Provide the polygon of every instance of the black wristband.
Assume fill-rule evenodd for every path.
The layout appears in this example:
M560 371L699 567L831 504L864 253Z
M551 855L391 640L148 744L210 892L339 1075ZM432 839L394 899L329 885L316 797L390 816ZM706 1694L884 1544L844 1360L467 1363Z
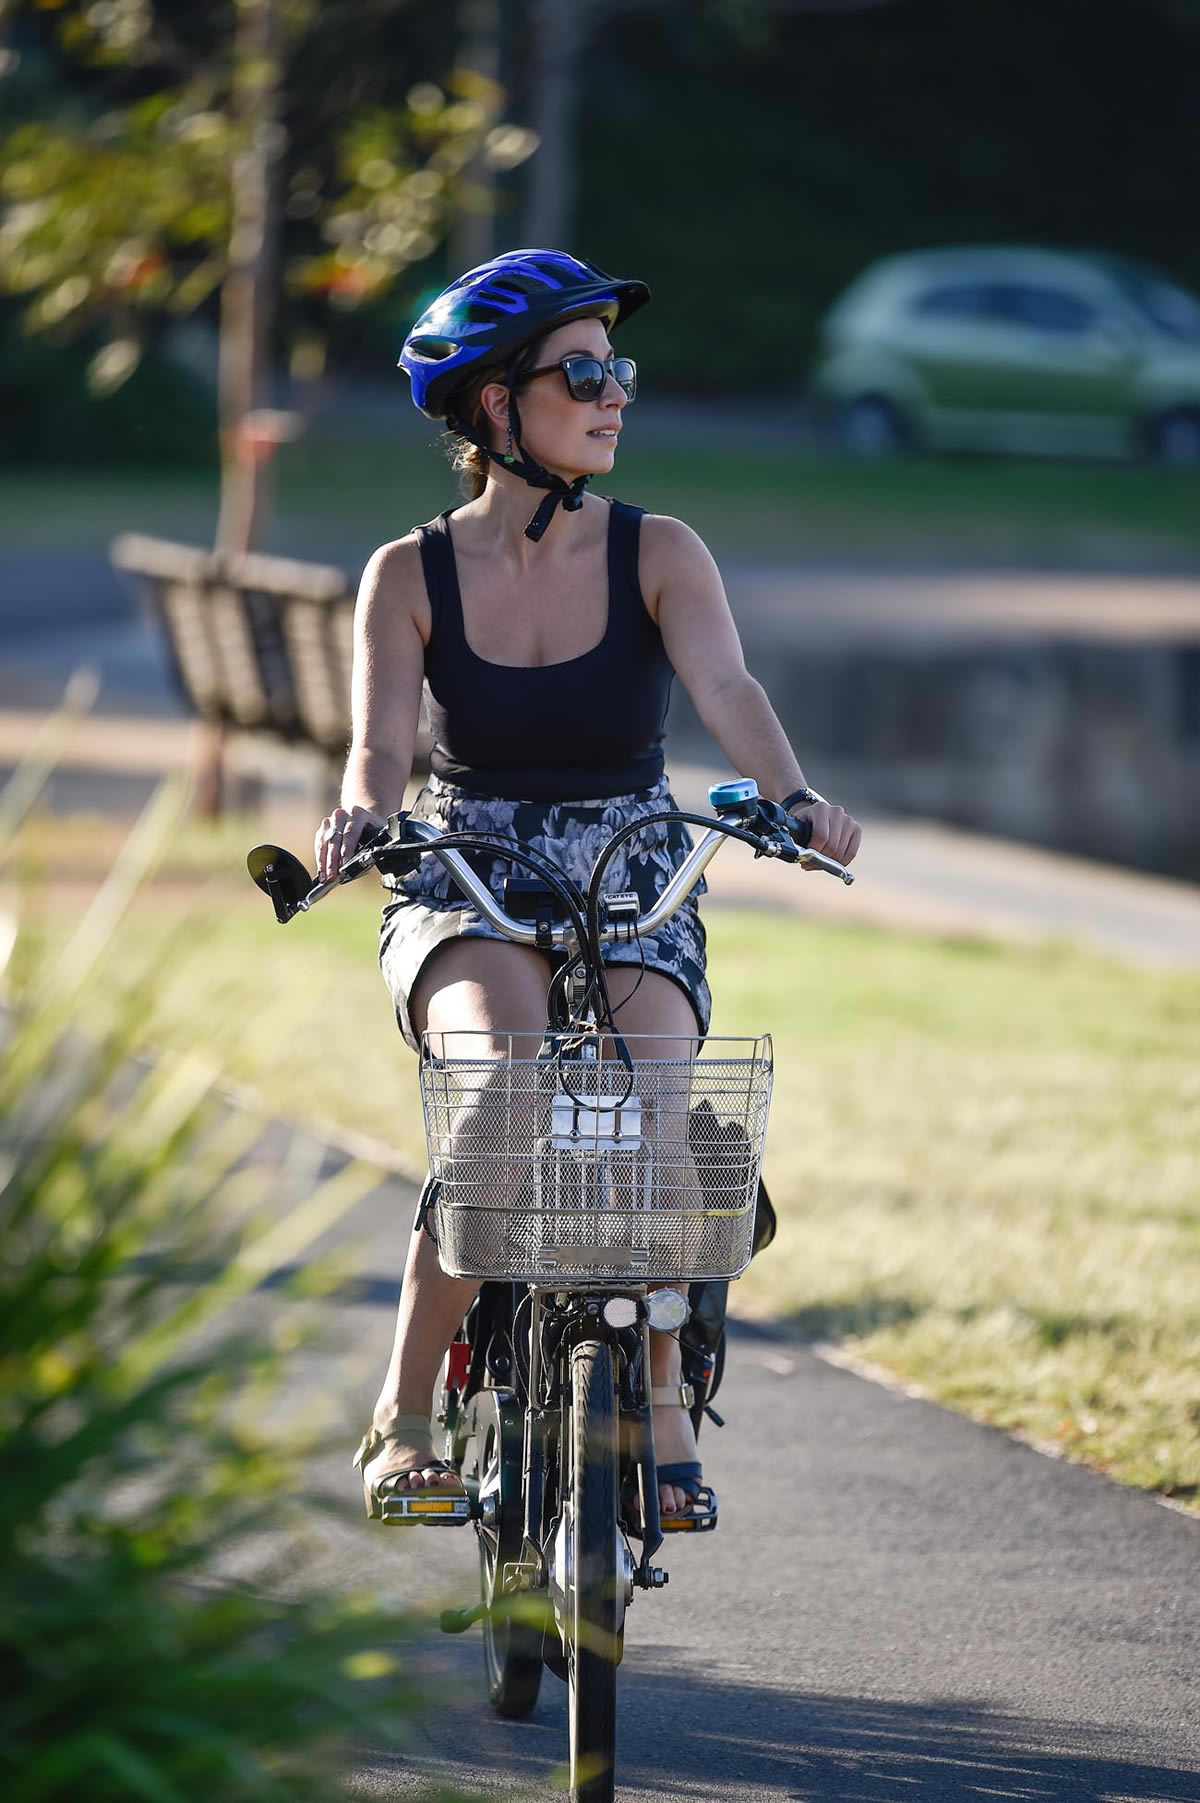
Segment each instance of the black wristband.
M789 812L792 807L800 804L809 805L824 799L806 785L802 785L783 799L779 804L785 812Z

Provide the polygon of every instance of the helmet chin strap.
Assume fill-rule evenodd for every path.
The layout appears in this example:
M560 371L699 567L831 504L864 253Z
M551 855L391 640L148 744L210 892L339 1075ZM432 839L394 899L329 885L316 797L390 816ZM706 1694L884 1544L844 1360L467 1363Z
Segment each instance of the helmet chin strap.
M549 491L539 504L524 531L524 536L535 543L540 542L559 504L568 513L582 508L584 493L591 479L591 474L581 475L569 483L561 476L547 470L528 454L521 441L519 412L515 396L516 378L515 363L510 363L507 370L509 433L519 455L515 457L496 452L463 421L451 417L447 422L450 429L478 447L499 467L519 477L529 485Z

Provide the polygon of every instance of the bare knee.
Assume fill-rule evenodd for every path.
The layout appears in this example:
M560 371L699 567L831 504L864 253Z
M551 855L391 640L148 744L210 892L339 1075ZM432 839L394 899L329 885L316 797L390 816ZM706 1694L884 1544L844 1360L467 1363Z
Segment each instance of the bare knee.
M546 1018L545 996L550 974L547 959L533 949L485 939L461 939L445 943L425 961L410 996L410 1014L418 1036L425 1032L448 1035L456 1032L482 1034L536 1033L540 1037ZM448 1045L439 1048L439 1055L459 1055Z

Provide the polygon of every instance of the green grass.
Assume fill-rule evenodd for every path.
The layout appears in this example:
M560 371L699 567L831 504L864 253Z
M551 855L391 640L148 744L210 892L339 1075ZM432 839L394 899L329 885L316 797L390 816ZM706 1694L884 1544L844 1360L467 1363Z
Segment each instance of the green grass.
M779 1238L735 1292L739 1309L782 1317L808 1335L840 1342L970 1414L1048 1442L1129 1482L1200 1503L1200 973L1148 973L1056 943L1029 947L781 921L767 914L709 909L716 1033L774 1032L778 1071L765 1171L781 1218ZM163 868L162 904L142 906L119 950L124 963L155 962L187 892L175 879L215 869L201 900L203 926L186 953L158 970L148 1036L186 1047L203 1021L207 1050L278 1112L355 1128L393 1147L415 1176L424 1161L414 1060L400 1042L374 959L378 896L364 884L281 930L237 870L254 829L232 821L214 837L192 832ZM68 848L74 869L88 869L87 835Z
M634 435L622 458L616 492L689 521L722 555L783 562L823 559L875 562L994 562L1007 565L1160 563L1193 555L1200 538L1193 482L1181 476L1143 469L920 458L871 467L805 453L767 448L732 450L676 444L662 450L640 446Z
M711 433L658 423L640 436L633 416L616 472L601 489L689 520L723 558L745 561L981 562L1014 565L1182 567L1200 550L1200 519L1193 477L1141 467L951 459L913 459L871 468L815 455L800 443L757 441L742 425L737 438L723 443L719 417ZM394 430L375 419L358 434L318 423L309 437L280 452L275 468L276 504L270 537L272 548L299 556L335 556L360 564L372 548L454 502L456 481L434 443L437 429L414 423L400 405ZM216 477L117 473L5 475L0 480L0 536L12 550L97 550L118 530L141 529L202 543L210 541L216 514Z
M801 934L760 917L720 915L711 922L721 1026L739 1032L774 1023L778 1072L767 1174L782 1215L779 1241L743 1284L742 1301L819 1337L850 1342L858 1354L922 1385L938 1399L1103 1467L1123 1480L1196 1501L1200 1490L1200 975L1149 975L1058 944L1032 948L808 928Z

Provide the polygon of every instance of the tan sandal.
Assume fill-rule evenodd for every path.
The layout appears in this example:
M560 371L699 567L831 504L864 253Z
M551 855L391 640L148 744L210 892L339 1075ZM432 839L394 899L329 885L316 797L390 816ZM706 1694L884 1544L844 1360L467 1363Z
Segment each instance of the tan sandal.
M363 1439L351 1464L362 1473L367 1517L388 1523L421 1522L431 1525L458 1525L470 1520L470 1503L457 1472L444 1461L432 1456L432 1434L427 1415L403 1414L392 1417L382 1429L373 1424ZM372 1480L366 1475L366 1467L388 1443L410 1443L423 1437L430 1438L431 1457ZM413 1475L431 1470L451 1478L455 1487L410 1489L406 1483Z

